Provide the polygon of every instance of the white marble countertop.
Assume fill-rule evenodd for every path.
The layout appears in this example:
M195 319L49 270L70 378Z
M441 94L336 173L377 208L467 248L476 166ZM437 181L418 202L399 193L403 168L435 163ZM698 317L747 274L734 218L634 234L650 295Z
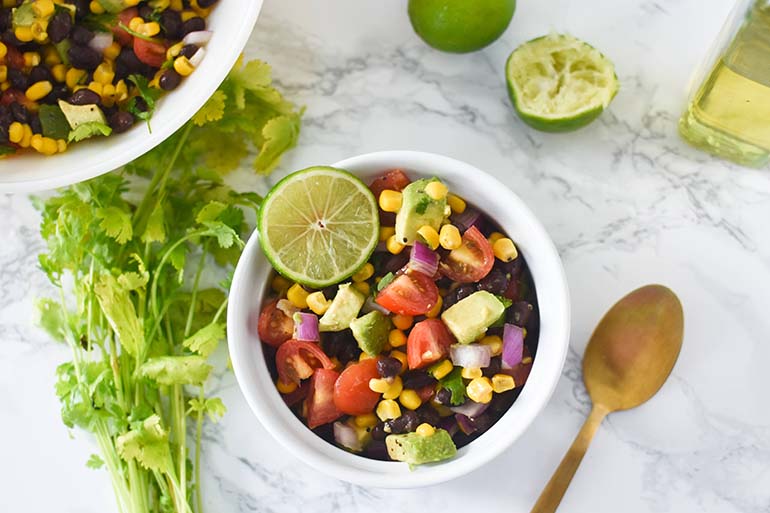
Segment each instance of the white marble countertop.
M207 427L203 462L208 512L259 512L528 511L584 419L589 408L578 365L589 334L603 312L625 292L648 282L666 283L680 295L686 312L686 336L682 353L669 382L652 401L633 411L611 415L597 435L559 511L767 513L770 509L770 343L770 229L770 173L732 167L689 148L676 136L676 121L684 105L688 79L725 19L730 3L718 0L595 0L589 3L564 0L522 1L506 36L482 52L460 56L433 52L414 36L406 15L406 2L268 0L247 52L271 62L277 81L292 99L308 106L300 142L276 174L379 149L414 149L444 153L488 170L517 192L541 218L561 252L571 288L573 313L571 349L562 379L549 405L524 436L493 463L460 480L423 490L393 491L360 488L327 478L289 456L265 432L250 413L231 375L218 384L229 411L222 424ZM32 324L33 300L48 288L35 264L42 244L37 234L37 216L25 197L0 197L0 511L96 513L115 510L106 473L84 467L93 445L80 431L71 436L61 422L53 387L55 367L67 358L67 349L52 342ZM521 42L550 31L568 31L596 45L616 63L622 89L610 108L596 123L574 134L550 135L529 130L512 113L504 88L503 67L508 53Z

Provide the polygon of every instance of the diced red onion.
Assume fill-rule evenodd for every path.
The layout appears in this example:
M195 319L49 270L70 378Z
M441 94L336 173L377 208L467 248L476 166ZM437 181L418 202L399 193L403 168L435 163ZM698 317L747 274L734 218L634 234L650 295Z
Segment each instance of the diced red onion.
M208 43L212 37L213 33L212 31L202 30L204 31L199 31L191 32L186 35L182 41L184 45L192 44L201 45Z
M294 314L294 332L293 337L295 340L304 341L316 342L320 341L318 318L315 314L298 312Z
M503 338L502 359L501 367L505 369L511 369L522 361L524 345L524 338L523 329L507 322L504 326Z
M479 221L481 215L479 211L471 207L466 207L463 213L453 215L452 220L453 224L462 232L474 225Z
M300 311L297 307L294 306L291 302L286 299L281 299L276 303L276 308L292 319L294 314Z
M437 427L446 430L449 434L451 438L457 433L458 429L458 425L456 420L453 416L449 416L441 419Z
M88 46L92 49L100 53L104 53L104 52L113 42L113 34L110 32L96 32L93 38L89 41Z
M415 242L411 250L409 264L409 268L415 271L420 272L430 277L433 277L438 269L439 255L433 251L427 246L419 242Z
M376 310L388 316L391 312L377 303L372 296L368 296L362 308L362 313L368 313L372 311Z
M459 428L464 434L469 435L476 431L477 429L472 420L468 417L462 414L456 414L455 417Z
M470 418L476 417L482 414L489 407L489 403L486 404L482 403L478 403L471 400L467 400L463 405L457 406L450 406L449 409L458 414L460 414Z
M489 345L473 344L453 344L450 348L450 355L453 365L468 368L484 368L490 366L491 354L491 349Z
M361 451L363 448L360 440L355 430L350 426L338 421L333 424L334 439L337 443L353 451Z
M206 54L206 52L203 48L199 48L195 53L189 60L189 61L192 66L197 68L201 63Z

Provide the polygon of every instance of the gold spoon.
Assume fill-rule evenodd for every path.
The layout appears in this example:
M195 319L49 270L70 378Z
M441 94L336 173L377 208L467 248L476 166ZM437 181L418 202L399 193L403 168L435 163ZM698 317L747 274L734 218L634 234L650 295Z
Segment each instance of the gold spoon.
M667 379L679 355L682 343L684 323L682 306L676 295L669 289L660 285L648 285L633 291L616 303L604 316L595 330L586 349L583 362L583 375L593 406L589 416L533 508L531 513L554 513L560 503L601 422L610 412L637 407L653 396Z

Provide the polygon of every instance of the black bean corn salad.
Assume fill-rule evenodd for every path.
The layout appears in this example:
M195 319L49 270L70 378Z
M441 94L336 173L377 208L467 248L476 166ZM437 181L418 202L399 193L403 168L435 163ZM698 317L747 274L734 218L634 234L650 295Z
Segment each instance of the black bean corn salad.
M103 136L124 132L140 120L149 120L156 101L164 91L174 90L199 65L205 54L204 47L212 35L207 29L207 19L217 0L0 0L0 157L33 150L47 156L63 152L70 143L98 135Z

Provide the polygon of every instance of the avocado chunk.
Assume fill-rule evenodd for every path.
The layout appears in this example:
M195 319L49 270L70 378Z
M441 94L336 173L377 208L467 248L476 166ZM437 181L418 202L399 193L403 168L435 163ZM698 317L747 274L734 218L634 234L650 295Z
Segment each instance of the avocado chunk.
M102 111L96 104L80 105L73 105L62 100L59 100L59 106L67 121L73 130L77 129L79 126L91 123L99 123L105 125L107 124L107 120Z
M416 465L440 461L451 458L458 452L450 434L445 429L436 429L434 434L425 437L415 432L387 436L386 445L389 455L393 460L406 462L411 465Z
M350 324L350 328L354 337L362 351L371 356L374 356L380 353L388 339L389 332L391 328L391 322L388 316L376 310L374 310L359 318L354 320Z
M322 332L332 332L341 331L350 327L351 322L355 319L362 307L365 301L365 296L353 287L350 283L339 285L338 291L329 307L319 321L319 330Z
M437 178L416 180L402 190L402 205L396 216L395 229L395 237L398 242L405 245L412 245L418 236L416 231L426 224L438 231L445 216L446 198L439 200L432 199L425 191L425 187Z
M476 340L486 332L487 328L493 324L504 314L505 306L494 295L486 291L478 291L457 302L442 313L441 318L460 344L467 344Z

